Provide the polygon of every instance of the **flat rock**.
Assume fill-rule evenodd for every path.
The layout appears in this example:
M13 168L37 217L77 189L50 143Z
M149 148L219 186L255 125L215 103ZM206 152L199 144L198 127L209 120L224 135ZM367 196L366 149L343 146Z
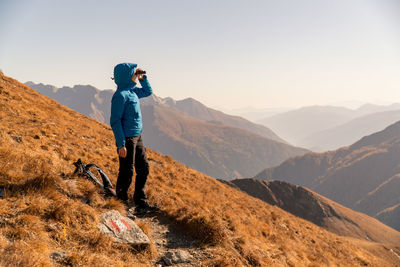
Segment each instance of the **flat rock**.
M59 261L65 259L67 257L67 253L63 251L54 251L54 252L50 254L50 258L56 261Z
M22 143L22 137L20 136L11 136L13 140L19 143Z
M163 259L164 263L168 266L175 264L188 263L193 260L193 256L188 252L183 250L178 250L176 251L170 251L165 254L162 259Z
M114 238L116 242L128 243L134 246L146 246L150 244L150 241L147 235L137 226L135 222L127 217L123 216L116 210L112 210L101 214L101 221L98 226L101 233L108 235Z

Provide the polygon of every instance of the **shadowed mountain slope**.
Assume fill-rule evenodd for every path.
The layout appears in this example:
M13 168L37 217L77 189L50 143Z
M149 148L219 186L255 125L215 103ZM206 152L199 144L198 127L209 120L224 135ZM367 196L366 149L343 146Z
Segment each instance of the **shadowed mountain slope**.
M133 250L128 244L115 243L111 238L101 235L97 227L100 213L113 208L126 215L126 207L114 199L105 199L91 182L70 175L74 168L71 164L80 156L84 162L93 162L100 166L115 184L118 165L112 132L109 127L75 112L43 96L11 78L0 75L0 154L0 186L4 188L4 197L0 199L0 266L50 266L58 264L77 266L154 266L162 256L157 249L157 236L153 235L154 229L141 218L135 219L150 237L152 245L144 251ZM194 241L184 248L189 253L198 247L206 256L192 254L196 260L190 264L196 266L331 266L335 265L366 266L391 266L400 264L395 253L400 253L396 247L337 236L313 224L227 186L172 159L148 149L151 170L147 187L150 202L158 202L161 215L166 216L175 227L169 227L170 231L182 231L182 237ZM50 258L53 251L61 251L65 253L62 263Z
M316 192L355 210L360 211L378 219L396 229L400 230L400 223L389 217L396 214L392 212L383 212L400 203L400 185L398 178L400 171L400 121L380 132L364 137L359 141L350 146L334 151L322 153L309 153L303 156L290 159L275 168L266 169L255 177L259 179L266 179L281 180L307 187Z
M312 222L336 234L385 243L400 244L400 232L399 232L364 214L356 212L305 188L281 181L266 181L254 179L238 179L227 182L227 183L247 193L268 203L279 207L299 217Z
M170 155L188 165L211 176L223 179L230 179L233 177L241 177L252 176L265 166L274 166L293 156L303 154L307 152L306 150L264 138L260 136L241 129L222 124L200 121L171 109L165 107L152 105L143 105L144 137L145 142L151 148L166 154Z

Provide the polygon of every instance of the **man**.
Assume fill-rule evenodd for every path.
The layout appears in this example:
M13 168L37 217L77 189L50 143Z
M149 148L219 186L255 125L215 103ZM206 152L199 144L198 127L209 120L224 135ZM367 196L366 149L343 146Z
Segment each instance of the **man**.
M117 89L112 98L110 124L114 133L119 157L119 172L116 187L117 198L127 203L128 199L127 193L132 180L134 166L136 173L134 200L137 210L152 210L156 208L147 202L147 197L144 190L149 172L149 166L144 145L142 139L142 118L139 99L152 95L152 89L147 79L147 76L143 74L143 70L137 68L137 64L131 63L121 63L114 67L114 80L117 85ZM136 87L138 79L142 88Z

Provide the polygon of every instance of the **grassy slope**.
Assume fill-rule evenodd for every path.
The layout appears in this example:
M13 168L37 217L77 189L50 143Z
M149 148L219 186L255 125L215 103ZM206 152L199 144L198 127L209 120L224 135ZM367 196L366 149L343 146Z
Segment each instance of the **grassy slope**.
M0 200L0 250L1 254L0 265L47 266L53 264L47 254L55 250L68 251L67 263L74 265L107 266L137 266L140 262L145 266L154 255L153 249L138 252L123 244L116 244L109 238L100 234L96 227L99 213L108 209L117 209L124 214L124 208L119 202L112 199L104 200L90 182L69 176L73 170L72 162L81 156L85 162L96 162L115 182L117 170L117 161L112 133L109 127L70 110L39 94L13 79L0 75L0 185L5 186L5 198ZM306 221L297 218L277 208L264 203L185 166L168 157L149 150L152 165L148 186L150 200L159 203L161 210L177 222L191 235L199 239L205 247L209 248L215 257L205 264L222 266L231 265L293 266L350 265L390 266L399 260L380 244L359 241L337 236ZM81 198L89 199L87 204L82 203Z

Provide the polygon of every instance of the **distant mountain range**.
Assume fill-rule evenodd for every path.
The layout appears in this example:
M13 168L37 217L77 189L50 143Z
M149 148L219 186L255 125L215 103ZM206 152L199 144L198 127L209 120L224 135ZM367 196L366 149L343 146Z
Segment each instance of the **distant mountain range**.
M362 137L382 130L388 126L400 120L400 108L399 110L378 112L358 117L350 121L335 127L311 134L299 142L303 145L301 146L307 147L314 151L321 151L334 150L341 147L350 145L358 140Z
M274 130L276 133L289 142L295 144L312 133L336 126L346 121L352 117L353 112L349 109L341 107L323 106L310 106L278 114L258 121L260 123Z
M400 205L400 122L391 125L384 130L365 137L352 145L338 150L322 153L308 153L303 156L292 158L273 168L269 168L258 174L255 178L267 180L280 180L306 187L337 202L350 208L367 214L380 220L386 224L396 229L400 229L399 217Z
M262 108L264 109L248 107L246 108L232 109L228 109L222 110L225 112L229 114L234 114L247 119L253 122L256 122L265 118L270 117L274 115L286 112L292 109L290 108Z
M254 179L237 179L228 182L224 182L251 195L264 201L269 204L277 206L299 217L312 222L338 235L347 236L378 242L387 243L400 244L400 233L378 221L362 213L353 211L306 188L281 181L266 181Z
M309 151L304 149L291 146L269 129L261 125L256 124L237 116L232 116L210 108L191 98L176 101L171 98L161 98L154 95L141 100L142 110L144 121L144 139L147 146L160 152L169 155L190 166L211 176L223 179L229 179L253 176L265 167L275 166L290 157L303 154ZM111 98L114 92L110 90L102 91L90 86L78 86L57 88L53 86L27 82L26 84L40 93L49 97L83 114L107 124L110 113Z
M280 136L292 144L310 149L314 151L323 151L335 149L349 145L366 135L382 130L389 125L397 121L400 113L400 104L395 104L384 106L366 104L355 110L342 107L328 106L314 106L306 107L271 116L258 121L265 126L270 128ZM394 111L391 113L382 114L389 111Z
M104 123L109 124L111 101L112 96L115 91L111 90L100 90L90 85L76 85L73 87L64 87L60 88L50 85L45 85L41 83L37 84L32 82L26 82L25 84L42 94L51 98L62 104L75 110L85 115ZM286 142L265 126L253 123L241 117L229 115L224 113L207 107L193 98L189 98L177 101L169 97L165 98L161 98L154 95L141 99L141 105L156 105L171 108L200 120L230 125L239 128L258 134L269 139L284 143Z
M55 100L61 104L66 106L80 113L104 123L109 124L111 99L114 91L110 90L100 90L90 85L76 85L73 87L64 87L60 88L50 85L45 85L41 83L37 84L29 81L25 83L25 84L43 95Z

